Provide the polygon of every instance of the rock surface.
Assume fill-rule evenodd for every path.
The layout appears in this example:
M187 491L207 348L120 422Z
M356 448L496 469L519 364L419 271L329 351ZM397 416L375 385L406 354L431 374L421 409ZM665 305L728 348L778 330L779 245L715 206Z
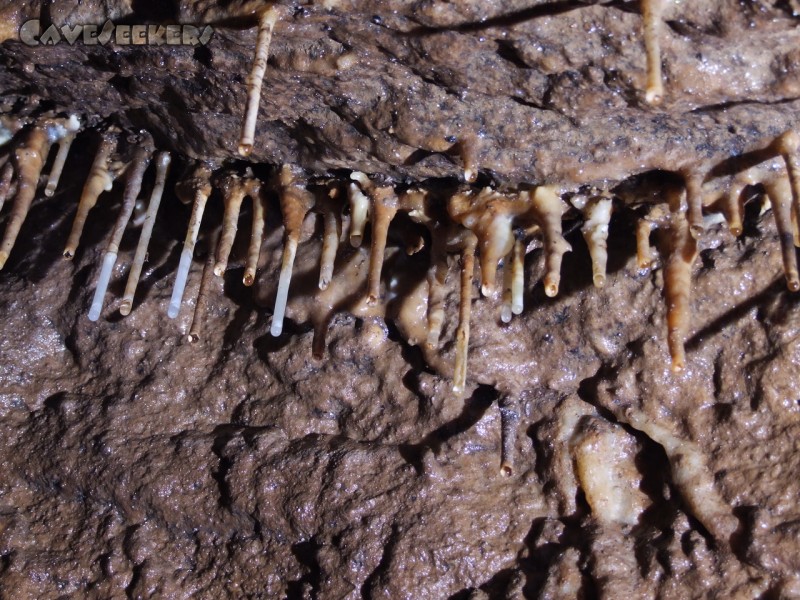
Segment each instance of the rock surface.
M255 296L241 286L242 268L235 260L215 290L198 343L187 343L192 301L173 322L165 315L189 209L170 197L161 212L134 311L122 320L111 305L97 324L85 317L121 191L119 186L94 209L77 255L67 262L60 255L83 179L69 176L55 198L35 202L13 255L0 275L0 592L7 597L573 598L800 597L798 537L800 482L800 404L794 380L800 357L800 311L783 278L779 240L770 216L750 204L744 234L736 239L720 224L705 232L693 273L692 321L686 370L678 376L669 370L661 263L643 271L636 266L633 213L624 211L612 222L606 287L595 290L585 242L573 227L558 298L545 297L541 250L526 256L525 312L502 325L499 296L481 299L475 282L467 398L453 396L449 372L426 360L395 322L336 314L329 325L323 359L312 355L313 332L297 308L280 338L267 331L283 232L272 214ZM712 167L736 154L764 146L798 121L798 22L790 3L678 2L665 15L666 104L657 110L643 104L644 61L638 12L631 3L427 2L334 2L333 16L318 6L296 11L276 32L253 162L296 162L316 174L354 168L396 179L460 176L460 137L477 144L482 176L504 182L579 184L698 163ZM186 158L230 159L235 151L255 31L220 27L208 49L28 47L9 39L0 46L0 104L17 116L44 110L78 110L99 123L149 129L159 146ZM452 364L458 301L458 277L449 273L440 362ZM311 229L300 246L293 295L315 283L319 242ZM172 17L218 21L217 4L171 3ZM119 296L138 232L129 228L110 291ZM388 275L421 271L413 256L387 262ZM208 241L204 236L187 287L198 289ZM69 163L75 176L89 170L90 143ZM352 52L358 57L349 69L332 69L328 59ZM87 18L51 2L53 21ZM105 16L126 16L126 3L111 3ZM499 473L502 453L514 457L509 476Z

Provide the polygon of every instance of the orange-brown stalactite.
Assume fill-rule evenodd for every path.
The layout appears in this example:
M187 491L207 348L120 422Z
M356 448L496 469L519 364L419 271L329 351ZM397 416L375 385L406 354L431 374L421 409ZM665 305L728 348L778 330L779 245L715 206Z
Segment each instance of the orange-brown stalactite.
M373 303L380 298L380 282L389 226L397 211L398 198L392 187L377 187L370 190L373 208L372 215L372 237L370 255L368 286L368 300Z
M230 174L223 180L221 185L224 199L224 211L222 223L222 233L216 249L216 262L214 268L215 275L220 276L224 275L230 253L238 228L238 222L241 206L247 192L240 177L234 174Z
M776 142L778 151L784 159L789 181L793 203L793 214L795 245L800 247L800 209L800 136L795 131L791 130L781 135Z
M692 267L697 256L697 241L691 234L685 212L672 212L670 225L671 235L671 246L669 256L666 263L664 276L665 294L667 308L668 344L674 372L680 372L685 368L686 360L684 346L691 322L691 283Z
M126 184L119 216L114 226L106 251L117 253L126 227L134 209L135 203L141 190L143 177L148 166L153 150L151 144L145 144L135 150L131 166L128 170L126 176Z
M187 203L192 201L192 210L177 273L168 311L168 316L175 319L179 313L194 252L207 201L212 191L211 180L212 172L210 166L201 162L195 169L191 177L187 180L180 182L176 187L176 195Z
M664 204L657 204L648 208L646 214L637 220L635 233L636 237L637 255L637 265L639 269L648 269L654 266L655 258L650 243L650 236L653 230L664 225L669 215L667 208Z
M515 455L516 445L516 436L519 419L519 414L512 399L507 397L502 397L498 402L501 420L501 457L500 474L505 477L510 477L514 472Z
M647 71L647 80L645 94L645 99L648 104L657 105L662 104L664 93L662 71L661 44L662 16L665 0L641 0L641 6L643 21L643 36L646 53Z
M641 218L637 221L636 228L637 262L638 269L649 269L653 262L653 258L652 249L650 245L650 236L653 229L653 223L646 218Z
M471 191L460 192L453 195L448 204L448 212L451 218L473 232L477 236L480 253L481 279L481 290L484 297L492 294L495 288L497 267L500 259L511 251L514 241L512 226L514 218L527 212L531 205L530 200L524 194L510 195L498 193L490 188L485 188L476 194Z
M743 208L742 203L742 194L745 187L746 183L736 178L724 197L724 212L726 220L728 223L730 232L736 237L740 236L743 230L742 217Z
M352 183L349 192L351 211L351 243L355 248L360 246L367 217L371 218L372 224L371 242L367 293L367 298L370 303L374 303L380 296L380 281L389 227L398 210L399 200L393 186L378 186L364 174L359 172L353 172L350 178L357 183Z
M91 169L84 186L79 202L77 211L70 234L63 253L64 258L72 259L77 249L89 211L94 207L101 193L111 190L113 183L113 177L109 169L110 157L116 146L116 135L107 131L101 138Z
M279 173L278 180L280 191L280 202L285 231L284 238L284 247L278 287L272 321L270 329L272 335L278 337L282 332L285 313L294 262L303 222L307 214L313 207L315 203L312 193L307 190L304 182L300 179L298 170L290 165L284 165Z
M28 135L26 145L15 151L15 159L17 166L18 180L16 193L0 247L0 270L4 267L27 215L36 193L40 174L42 170L49 146L46 133L41 127L34 127Z
M546 296L555 297L558 293L560 278L561 265L564 253L571 251L571 246L564 238L562 234L562 220L566 207L554 189L547 186L539 186L533 192L529 192L534 216L541 228L543 237L545 258L545 272L544 285Z
M459 316L458 325L456 333L456 344L455 363L452 389L455 394L461 394L465 391L468 367L468 354L470 331L471 310L475 252L477 245L477 238L472 232L464 232L462 239Z
M471 184L477 180L479 168L477 162L478 148L478 141L476 136L467 136L457 143L463 167L464 182Z
M798 274L798 266L792 226L792 194L788 177L779 177L764 184L772 206L772 210L778 232L781 247L783 267L788 289L794 292L800 290L800 278Z
M243 279L244 286L250 286L254 283L262 245L265 225L265 199L262 193L260 181L253 179L248 181L247 195L251 198L252 204L252 218L251 237L248 249L247 259Z
M687 215L691 235L697 239L701 237L704 231L704 226L702 208L703 208L702 175L695 171L691 171L684 176L686 193Z
M259 18L258 36L253 65L246 82L247 86L247 102L238 151L240 155L247 156L252 152L260 103L263 79L266 71L273 30L280 17L278 7L270 6L264 9Z

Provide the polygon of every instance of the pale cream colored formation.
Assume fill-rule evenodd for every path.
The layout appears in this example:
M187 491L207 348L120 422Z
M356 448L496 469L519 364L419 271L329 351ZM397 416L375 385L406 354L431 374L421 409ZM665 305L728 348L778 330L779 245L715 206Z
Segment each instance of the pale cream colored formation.
M44 192L45 196L50 197L54 194L60 180L61 175L72 144L81 127L81 123L76 115L72 115L61 123L56 124L57 131L55 133L58 143L58 151L51 169Z
M594 285L599 288L605 286L607 265L607 241L613 205L611 197L595 196L579 207L584 217L584 223L582 227L583 236L587 244L592 262Z
M553 481L559 511L563 514L574 514L579 508L577 500L579 490L583 491L593 517L601 526L614 528L638 525L642 514L652 503L641 490L642 476L636 460L641 448L636 438L620 425L600 417L595 408L577 396L568 396L554 406L551 417L541 423L541 435L552 441L547 446L542 462L545 476Z
M660 39L662 27L662 14L665 3L669 0L641 0L641 7L643 15L643 30L647 64L647 80L645 94L646 103L653 105L659 105L663 100L664 93L661 60L661 46Z
M323 221L323 242L320 263L320 273L318 285L320 290L326 290L332 280L335 260L338 249L341 232L341 218L338 210L339 205L336 201L339 195L339 188L332 188L326 198L318 202Z
M355 182L359 182L363 185L369 185L369 178L363 173L355 172L350 176L354 183L350 183L348 189L348 197L350 208L350 218L349 239L352 247L357 248L361 246L367 221L369 216L369 209L370 205L369 198L365 195L360 186Z
M144 263L155 220L161 202L171 158L168 152L163 151L158 154L155 162L156 166L156 177L154 187L151 194L145 219L131 266L119 312L124 316L128 315L131 311L135 293Z
M109 161L117 143L115 134L109 131L102 135L89 175L86 181L80 198L76 215L63 253L64 259L72 259L77 249L84 226L90 210L95 206L100 195L104 192L112 189L114 176L109 167Z
M732 513L731 507L727 504L715 487L713 476L705 462L703 454L695 444L682 438L658 423L652 418L638 410L628 409L622 418L631 426L644 433L664 448L670 464L672 480L692 513L717 540L727 544L739 524L738 520Z
M620 426L594 415L582 417L569 442L570 448L575 460L575 473L594 517L603 525L636 525L642 513L650 504L645 494L640 491L642 477L634 461L639 449L635 439Z
M261 94L263 80L266 70L273 30L279 18L278 9L272 5L262 10L259 18L258 35L254 63L246 81L247 87L247 104L238 151L240 155L247 156L252 152Z
M523 308L524 280L524 260L525 252L523 244L521 240L517 239L515 241L504 268L504 289L503 306L501 310L501 319L504 323L508 323L512 320L512 315L518 315L522 313Z

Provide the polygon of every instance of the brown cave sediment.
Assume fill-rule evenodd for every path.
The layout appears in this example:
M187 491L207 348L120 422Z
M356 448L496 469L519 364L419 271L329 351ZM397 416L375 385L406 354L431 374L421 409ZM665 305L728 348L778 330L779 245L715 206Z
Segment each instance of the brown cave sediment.
M208 47L26 46L13 38L24 18L45 16L42 6L0 7L6 26L0 28L0 200L6 200L0 281L2 445L0 586L22 598L54 595L368 597L580 597L791 596L796 590L797 405L792 378L798 355L796 305L799 207L797 14L790 3L572 3L508 2L322 2L296 8L259 2L179 2L156 9L148 3L48 3L46 22L72 25L93 17L214 23Z

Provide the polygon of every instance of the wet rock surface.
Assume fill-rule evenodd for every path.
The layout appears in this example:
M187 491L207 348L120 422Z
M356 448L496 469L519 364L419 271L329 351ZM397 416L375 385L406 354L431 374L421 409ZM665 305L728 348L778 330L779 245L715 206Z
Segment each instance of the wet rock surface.
M312 353L314 334L298 309L277 339L267 331L283 233L272 216L255 296L241 286L242 268L235 259L224 279L217 279L199 342L187 343L192 301L173 321L165 315L189 209L169 197L158 221L134 311L123 320L111 304L97 324L85 318L107 234L121 197L119 186L95 208L75 259L60 258L82 180L69 178L53 200L37 199L0 281L0 587L11 598L95 597L490 598L544 597L792 597L800 594L797 552L800 407L793 379L800 356L797 297L786 291L775 225L751 203L743 235L735 239L722 224L708 228L693 270L692 321L684 373L672 374L666 340L662 264L639 270L631 213L612 221L606 287L595 290L585 241L572 227L557 299L544 295L541 249L526 255L525 312L503 325L500 294L482 300L474 282L467 394L455 397L447 368L425 359L396 323L339 313L330 322L322 359ZM579 183L701 161L711 164L765 143L797 123L796 23L790 4L698 3L670 15L665 50L668 97L660 110L643 107L644 62L635 7L533 2L418 3L385 6L336 3L333 17L313 7L277 29L253 161L297 162L319 174L341 167L398 177L457 176L463 169L448 137L476 129L481 168L505 181ZM158 145L188 157L232 157L240 125L244 78L255 33L221 28L207 53L184 49L98 49L64 46L30 49L10 40L0 46L2 101L22 115L37 109L31 99L151 131ZM440 365L453 363L459 279L453 270L446 282ZM317 275L314 231L301 244L293 295ZM125 234L111 290L118 297L138 232ZM215 5L175 5L180 18L218 18ZM188 289L198 288L209 238L202 237ZM324 57L356 52L353 70L331 70ZM411 257L391 262L384 279L419 269ZM85 173L92 161L88 144L73 160L74 173ZM741 55L727 69L699 68L732 57L731 47ZM500 475L502 454L513 457L510 474Z
M797 122L799 85L797 20L789 3L744 3L723 0L668 7L662 40L667 94L662 110L653 110L644 102L645 64L641 18L633 3L603 4L532 2L461 3L429 2L376 3L336 2L288 11L276 28L266 77L252 162L295 163L318 173L343 168L415 180L461 174L461 148L469 146L483 172L503 182L564 183L623 179L637 172L719 162L730 156L760 147L764 139L784 132L787 120ZM5 102L27 112L49 107L87 112L96 123L104 119L152 132L159 146L197 159L235 158L256 34L252 12L261 3L186 3L171 12L185 22L220 23L208 46L28 46L9 38L1 55L6 67L0 76ZM80 12L50 8L50 20L60 26L110 18L152 18L155 8L141 2L125 13L125 6L85 3ZM8 22L21 22L42 12L7 3ZM224 27L231 14L250 17L248 29Z

